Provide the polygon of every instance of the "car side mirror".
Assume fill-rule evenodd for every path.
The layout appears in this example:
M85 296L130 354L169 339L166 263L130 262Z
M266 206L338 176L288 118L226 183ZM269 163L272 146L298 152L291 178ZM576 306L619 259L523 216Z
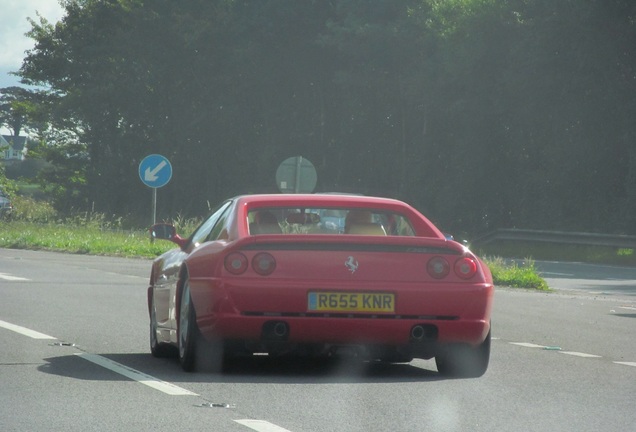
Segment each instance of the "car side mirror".
M168 240L176 244L183 249L189 244L189 240L181 237L176 233L176 229L174 225L165 223L161 223L150 226L150 232L151 238L153 241L156 239Z
M173 225L164 223L154 224L156 225L151 226L150 231L151 237L154 239L160 239L172 241L176 235L176 229Z

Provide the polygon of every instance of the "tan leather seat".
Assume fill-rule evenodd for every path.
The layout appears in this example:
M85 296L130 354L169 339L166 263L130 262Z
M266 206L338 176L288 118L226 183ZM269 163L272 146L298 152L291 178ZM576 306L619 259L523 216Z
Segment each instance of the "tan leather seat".
M347 234L362 235L383 236L387 235L382 225L375 223L351 223L348 228Z
M282 232L281 228L275 216L271 212L267 211L259 211L254 215L255 222L250 223L249 227L251 235L260 234L281 234Z

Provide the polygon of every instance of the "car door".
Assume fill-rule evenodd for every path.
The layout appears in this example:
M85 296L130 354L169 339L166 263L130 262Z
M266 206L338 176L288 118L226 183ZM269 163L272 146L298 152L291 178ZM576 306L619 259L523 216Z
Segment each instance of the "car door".
M177 327L176 312L176 296L180 270L186 257L206 241L208 237L218 223L229 210L232 204L231 199L223 203L214 210L208 218L204 220L189 238L188 244L180 249L176 249L165 255L161 266L161 270L156 277L153 292L156 309L157 322L159 327L168 328L176 331Z

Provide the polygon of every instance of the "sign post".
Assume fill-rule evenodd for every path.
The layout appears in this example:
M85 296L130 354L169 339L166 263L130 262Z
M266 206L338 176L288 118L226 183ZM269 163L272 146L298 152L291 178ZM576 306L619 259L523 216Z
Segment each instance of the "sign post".
M153 189L152 202L152 224L156 224L156 203L157 189L166 185L170 180L172 176L172 167L168 159L161 155L155 154L151 154L144 158L139 165L139 175L142 182L147 186Z

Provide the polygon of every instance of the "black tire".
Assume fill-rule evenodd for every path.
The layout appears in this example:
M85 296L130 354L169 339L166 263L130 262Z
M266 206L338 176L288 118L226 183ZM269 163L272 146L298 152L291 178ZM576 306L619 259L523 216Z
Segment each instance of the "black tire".
M151 354L155 357L158 358L175 357L176 351L173 346L163 343L159 343L157 339L157 332L156 311L154 303L154 296L151 300L150 311L150 320L149 337Z
M474 348L468 345L462 344L450 345L441 349L441 351L435 358L438 371L443 376L455 378L474 378L482 376L486 371L489 365L491 341L491 333L490 330L484 341L478 346Z
M179 312L178 331L178 341L179 357L180 363L184 371L191 372L195 370L196 366L197 345L199 340L199 334L196 322L196 317L190 293L189 281L186 278L181 293Z
M211 341L206 341L201 334L196 322L196 314L193 306L190 291L189 282L186 278L181 294L181 300L179 309L178 334L178 344L179 360L184 371L189 372L193 372L199 370L206 372L217 372L222 369L224 356L223 342L219 340Z

